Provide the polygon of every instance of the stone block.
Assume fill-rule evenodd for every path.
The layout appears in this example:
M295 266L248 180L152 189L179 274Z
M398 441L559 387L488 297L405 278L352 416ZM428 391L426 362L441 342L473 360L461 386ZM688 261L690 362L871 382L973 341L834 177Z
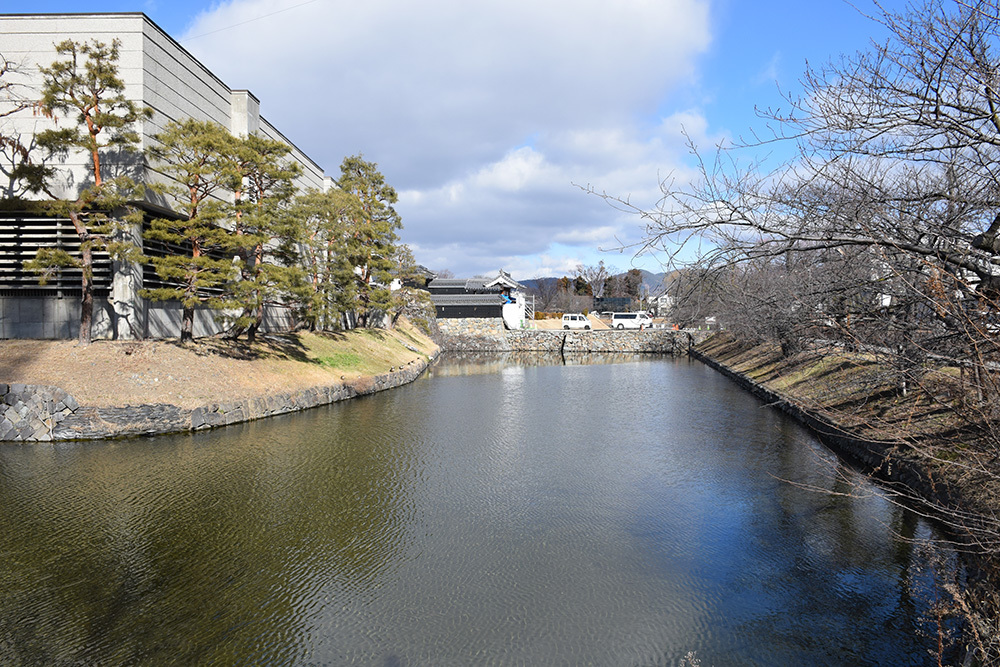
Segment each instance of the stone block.
M205 409L202 407L198 407L191 412L190 419L190 429L196 429L206 427L207 423Z
M10 438L11 435L15 430L14 424L9 420L5 418L0 419L0 441L11 439Z
M250 416L254 418L265 416L268 412L267 401L262 397L255 397L249 401Z
M242 407L235 407L225 414L225 424L233 424L245 421L247 420L246 413Z
M226 417L225 413L215 411L205 412L204 416L205 424L211 427L222 426L226 424Z

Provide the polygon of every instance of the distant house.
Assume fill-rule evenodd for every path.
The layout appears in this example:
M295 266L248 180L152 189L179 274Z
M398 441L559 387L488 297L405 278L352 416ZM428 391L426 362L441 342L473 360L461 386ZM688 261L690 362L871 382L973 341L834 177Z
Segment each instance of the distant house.
M466 279L444 278L436 278L427 283L426 289L430 294L438 319L461 318L492 318L503 319L508 328L522 328L527 319L526 300L522 286L504 271L500 270L495 278L483 277Z
M649 299L650 309L659 317L667 317L672 309L674 302L674 298L667 294L663 294L656 297L652 297Z

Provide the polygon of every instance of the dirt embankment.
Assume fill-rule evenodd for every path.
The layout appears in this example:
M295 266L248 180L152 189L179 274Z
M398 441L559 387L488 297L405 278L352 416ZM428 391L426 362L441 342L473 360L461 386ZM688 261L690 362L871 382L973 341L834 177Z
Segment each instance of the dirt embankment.
M419 358L426 358L436 350L434 342L406 323L395 330L357 330L340 333L302 333L264 336L253 345L209 337L182 344L175 341L96 341L84 348L72 341L0 340L0 383L60 386L82 405L100 407L153 404L170 404L189 409L209 403L251 397L265 393L290 392L380 374Z
M745 345L722 333L712 337L696 347L697 351L733 371L743 375L805 410L837 425L844 433L862 439L890 444L896 456L917 462L929 471L930 476L956 489L968 504L989 515L997 515L1000 508L1000 459L995 431L987 410L972 409L958 369L928 367L916 381L909 381L906 393L902 391L898 371L887 367L875 356L832 347L814 347L784 358L776 345Z

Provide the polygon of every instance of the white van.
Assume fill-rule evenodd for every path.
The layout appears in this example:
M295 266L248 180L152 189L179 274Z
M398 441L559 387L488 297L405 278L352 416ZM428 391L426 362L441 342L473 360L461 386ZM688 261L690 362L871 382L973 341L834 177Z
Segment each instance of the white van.
M630 313L613 313L611 321L612 328L619 329L643 329L652 328L653 322L647 313L643 312L634 312Z
M562 323L563 329L591 329L591 325L589 320L584 314L577 314L565 313L562 318Z

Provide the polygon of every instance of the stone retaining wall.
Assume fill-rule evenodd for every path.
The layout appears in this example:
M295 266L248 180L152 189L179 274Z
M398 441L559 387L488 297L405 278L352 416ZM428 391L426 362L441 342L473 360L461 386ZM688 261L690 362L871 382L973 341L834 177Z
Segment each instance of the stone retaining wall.
M683 330L660 329L638 330L506 330L500 318L439 318L437 322L441 333L440 345L442 349L481 352L529 351L573 353L603 352L616 353L650 353L685 354L690 346L706 338L709 333Z
M582 330L563 331L553 330L511 330L504 333L512 351L540 351L570 353L587 353L591 352L612 353L655 353L681 355L686 353L688 349L696 340L705 337L692 332L664 329L634 330Z
M474 351L509 351L511 348L506 336L507 332L501 318L438 318L437 323L440 334L439 344L442 349Z
M60 388L25 384L0 384L0 441L39 442L94 439L191 431L248 421L297 411L388 389L413 382L433 360L433 356L428 360L415 361L397 370L348 383L315 387L291 393L278 393L211 404L191 409L165 404L118 407L85 407Z
M46 386L19 384L0 384L0 440L35 441L52 441L52 431L63 421L81 407L75 399L60 388Z

